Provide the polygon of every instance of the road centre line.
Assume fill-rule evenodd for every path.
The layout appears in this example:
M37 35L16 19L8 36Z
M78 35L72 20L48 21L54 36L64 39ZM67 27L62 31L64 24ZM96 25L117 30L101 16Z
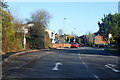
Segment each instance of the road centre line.
M81 54L78 54L79 58L80 59L81 59L83 64L84 64L87 69L88 69L88 67L82 59L80 55ZM94 77L98 80L100 80L98 76L94 74Z
M78 53L79 59L81 59L80 53L79 55Z
M80 55L81 54L78 54L79 58L85 66L88 70L88 67L82 59Z
M84 64L87 69L88 67L83 61L83 65Z
M4 61L0 61L0 64L4 63L2 62Z

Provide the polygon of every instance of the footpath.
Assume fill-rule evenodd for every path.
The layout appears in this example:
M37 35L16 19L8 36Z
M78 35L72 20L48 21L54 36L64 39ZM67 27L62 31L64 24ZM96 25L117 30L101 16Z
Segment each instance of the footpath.
M7 53L4 55L2 55L2 63L7 61L11 58L15 57L19 55L27 53L36 52L41 51L39 50L22 50L24 51L15 52Z
M4 78L8 78L6 77L12 75L10 74L15 74L16 72L20 72L24 70L28 67L32 65L38 60L41 58L42 58L51 53L52 53L52 49L41 49L39 50L28 50L15 53L13 53L10 55L6 57L6 55L4 58L2 64L2 77Z
M4 63L2 62L7 62L8 61L12 58L14 58L18 56L19 55L23 54L36 52L42 51L46 51L50 50L49 51L54 49L38 49L36 50L24 50L16 52L6 53L5 55L1 55L0 58L1 62L0 60L0 64Z

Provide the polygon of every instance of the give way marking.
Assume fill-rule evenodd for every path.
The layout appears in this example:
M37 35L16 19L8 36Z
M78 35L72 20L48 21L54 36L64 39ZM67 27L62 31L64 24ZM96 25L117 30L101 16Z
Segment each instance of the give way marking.
M58 62L54 64L56 65L55 66L52 70L56 70L54 71L58 70L58 66L63 64L59 62Z
M106 67L111 69L115 72L120 72L120 70L115 69L116 65L108 64L104 66L106 66Z

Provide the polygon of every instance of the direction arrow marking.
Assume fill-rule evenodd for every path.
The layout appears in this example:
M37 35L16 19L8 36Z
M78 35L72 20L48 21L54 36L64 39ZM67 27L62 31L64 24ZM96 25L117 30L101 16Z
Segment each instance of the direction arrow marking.
M55 62L55 67L51 70L58 70L58 66L63 64L59 62L57 62L56 64Z

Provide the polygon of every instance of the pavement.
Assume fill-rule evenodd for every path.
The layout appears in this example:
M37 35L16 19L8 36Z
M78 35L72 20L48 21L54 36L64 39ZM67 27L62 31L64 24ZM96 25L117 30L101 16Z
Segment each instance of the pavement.
M31 79L29 78L36 79L46 78L53 79L59 79L57 78L64 79L68 79L89 80L87 79L94 80L120 80L119 75L120 75L119 64L119 56L111 55L108 53L102 50L97 49L88 47L82 47L80 48L68 48L60 49L50 50L35 52L19 55L18 57L10 59L10 60L4 63L3 62L2 68L3 72L2 75L3 79L11 79L11 78L16 80L17 79Z
M41 50L38 49L36 50L25 50L17 52L13 52L5 54L6 55L1 55L2 57L0 64L4 63L2 62L7 62L8 61L12 58L16 57L22 54L30 53L42 51L45 50L43 51L47 50L51 50L49 49L39 49Z

